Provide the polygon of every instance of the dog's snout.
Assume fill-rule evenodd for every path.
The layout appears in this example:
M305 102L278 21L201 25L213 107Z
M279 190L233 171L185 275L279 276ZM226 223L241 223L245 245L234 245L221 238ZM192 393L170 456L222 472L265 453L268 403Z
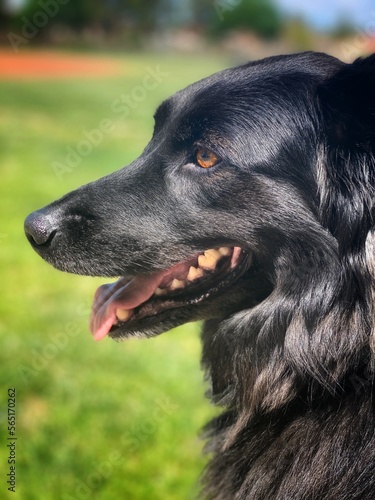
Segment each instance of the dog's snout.
M44 245L52 240L56 232L55 226L49 217L44 214L40 211L37 211L30 214L26 219L24 225L25 233L28 239L32 245L38 247Z

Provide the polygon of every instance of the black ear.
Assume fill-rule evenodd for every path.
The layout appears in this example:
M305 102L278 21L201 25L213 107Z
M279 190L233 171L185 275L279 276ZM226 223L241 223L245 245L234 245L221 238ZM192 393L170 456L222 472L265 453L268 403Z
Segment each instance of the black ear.
M318 104L321 115L321 145L318 166L318 185L320 197L321 221L338 240L340 256L346 258L353 264L364 256L366 239L370 230L374 227L375 211L374 207L375 197L375 54L367 58L357 60L352 64L344 65L318 89Z
M327 138L331 145L336 145L344 148L355 147L365 147L374 146L375 136L375 54L365 58L358 59L352 64L346 64L332 77L319 88L318 93L321 109L326 126Z

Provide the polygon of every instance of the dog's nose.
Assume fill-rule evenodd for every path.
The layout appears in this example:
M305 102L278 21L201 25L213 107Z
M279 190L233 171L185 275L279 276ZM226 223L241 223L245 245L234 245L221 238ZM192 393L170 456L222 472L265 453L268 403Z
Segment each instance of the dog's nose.
M39 246L43 245L52 240L56 232L56 230L50 218L46 216L40 211L35 211L28 216L25 221L24 225L25 233L28 239L33 246Z

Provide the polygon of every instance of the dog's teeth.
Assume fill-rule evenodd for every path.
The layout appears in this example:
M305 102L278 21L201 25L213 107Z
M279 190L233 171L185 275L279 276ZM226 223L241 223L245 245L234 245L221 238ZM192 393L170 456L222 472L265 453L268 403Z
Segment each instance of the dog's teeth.
M181 280L175 279L174 278L172 282L169 286L169 289L172 290L183 288L185 286L185 282Z
M187 276L187 280L192 281L193 281L203 276L204 273L202 269L200 268L196 268L192 266L191 266L189 270L189 272Z
M132 315L133 314L133 310L120 309L116 309L116 315L117 319L121 321L125 321L129 319Z
M228 247L222 247L218 249L219 253L223 256L229 256L231 253L231 249Z
M166 293L166 290L164 289L162 289L158 287L158 289L157 287L154 293L154 295L158 296L162 295Z
M211 249L204 252L204 255L200 255L198 258L198 263L200 267L204 269L211 270L215 269L217 262L222 256L219 251L212 249Z
M219 251L215 249L211 249L207 250L203 253L207 256L211 256L216 258L217 260L221 256Z
M216 259L208 258L204 255L200 255L198 258L198 263L199 267L207 270L211 270L215 268L216 266Z

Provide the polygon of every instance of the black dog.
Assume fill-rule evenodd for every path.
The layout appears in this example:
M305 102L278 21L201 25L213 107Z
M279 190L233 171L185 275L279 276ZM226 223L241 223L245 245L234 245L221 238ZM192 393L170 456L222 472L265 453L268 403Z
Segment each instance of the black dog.
M94 338L151 337L187 321L206 319L203 335L203 364L212 381L212 401L224 407L224 412L207 427L212 460L205 474L205 497L212 499L291 500L373 500L375 496L375 403L373 397L375 354L374 278L375 274L375 55L348 65L325 54L308 53L275 57L220 72L186 88L163 103L156 112L154 135L142 155L128 167L78 189L26 218L26 235L38 254L60 270L88 275L123 276L116 284L99 288L94 302L91 326Z

